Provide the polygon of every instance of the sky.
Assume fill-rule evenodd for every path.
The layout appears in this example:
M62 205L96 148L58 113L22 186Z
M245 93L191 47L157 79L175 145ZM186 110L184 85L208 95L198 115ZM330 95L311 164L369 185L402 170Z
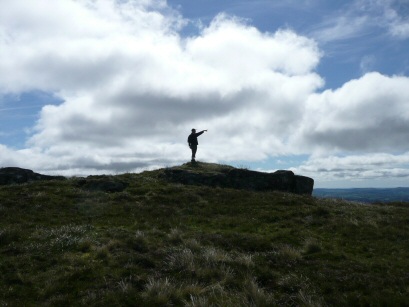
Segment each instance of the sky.
M192 128L209 131L199 137L197 161L225 164L268 172L284 169L315 179L315 187L328 188L409 186L409 0L349 0L343 1L305 0L69 0L0 0L0 167L14 166L31 169L38 173L71 176L136 172L177 165L191 161L186 139Z

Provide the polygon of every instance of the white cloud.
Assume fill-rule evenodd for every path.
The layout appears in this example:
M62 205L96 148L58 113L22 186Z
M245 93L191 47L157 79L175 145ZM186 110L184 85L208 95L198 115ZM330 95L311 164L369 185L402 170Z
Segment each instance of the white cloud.
M375 70L373 69L376 63L376 59L375 56L371 55L365 55L367 56L363 56L360 63L360 69L363 75L364 74Z
M134 61L129 62L134 56L142 60L148 60L153 47L166 47L176 36L172 34L173 29L184 20L173 14L164 17L160 12L148 10L148 3L159 3L159 1L132 1L119 3L115 1L72 1L68 0L58 1L43 0L29 1L15 0L17 1L3 1L0 13L1 70L7 72L12 71L12 74L1 74L0 81L2 91L19 91L39 88L56 91L62 89L66 91L88 90L92 87L100 87L109 82L117 75L121 75L125 66L139 65ZM163 46L155 46L155 41L161 42Z
M190 156L185 141L191 127L210 129L207 137L203 136L198 156L205 155L209 160L260 159L269 155L287 151L285 140L296 127L308 96L322 85L322 79L313 71L319 61L320 53L313 41L285 29L273 33L264 33L236 18L219 14L197 37L181 38L176 30L184 22L183 18L159 2L153 10L148 1L131 1L127 2L105 1L82 2L41 0L37 3L13 0L0 18L1 33L0 66L5 73L0 76L1 92L20 92L33 89L54 92L65 101L61 105L44 107L32 138L28 142L28 150L35 151L32 159L21 158L19 164L30 164L44 170L82 169L107 171L161 164L170 164L183 161Z
M16 151L1 145L2 166L15 165L49 173L68 174L89 174L134 171L188 161L190 153L185 141L191 128L210 130L199 138L198 160L210 161L259 160L274 156L302 153L313 156L296 172L325 180L337 178L378 178L382 174L398 177L407 175L407 154L392 155L397 152L409 152L407 132L409 127L409 78L402 76L385 76L378 73L368 73L361 78L347 82L339 89L318 92L323 84L322 78L314 72L322 54L314 41L288 30L280 30L274 33L263 33L242 20L227 15L219 15L195 37L182 38L177 31L186 21L162 1L65 1L40 0L33 2L11 0L1 2L0 22L0 94L39 90L53 93L64 101L61 105L44 107L26 149Z
M409 13L409 2L406 0L356 0L352 1L346 1L344 5L338 10L324 17L322 22L318 23L310 32L311 36L321 43L330 43L349 40L366 36L372 34L380 29L383 31L386 30L391 37L399 39L405 39L409 38L409 23L408 19ZM381 36L385 33L380 33L379 36Z
M372 21L372 25L375 26L386 28L391 36L400 39L405 39L409 38L409 23L408 19L409 15L409 1L405 0L359 0L355 6L360 13L369 17Z
M385 17L387 20L389 28L390 33L395 37L399 38L400 39L405 39L409 38L409 25L408 16L401 16L398 11L391 8L387 8L389 9L386 9ZM405 4L409 7L409 3Z
M322 93L310 96L300 129L294 137L293 144L300 144L306 151L313 152L383 152L399 152L409 150L408 134L409 128L409 78L402 76L387 77L377 73L368 73L359 79L350 81L337 90L327 90Z
M340 88L335 90L327 90L322 93L312 94L308 100L306 110L298 131L291 138L290 147L312 156L298 167L293 170L297 172L312 177L323 186L330 187L332 183L336 187L351 187L358 186L359 182L363 182L361 186L368 185L368 181L375 186L406 186L409 175L409 123L409 78L402 76L385 76L378 73L369 73L358 79L349 81Z
M319 57L317 56L318 50L314 42L306 38L301 37L290 31L278 31L273 35L260 33L256 28L242 24L240 20L236 18L230 18L222 14L217 16L212 22L209 27L204 29L201 37L196 37L188 41L187 48L188 53L196 60L210 66L240 77L237 81L240 81L248 76L252 76L256 73L274 71L283 73L287 75L301 75L310 73L313 68L318 64Z
M320 24L317 27L311 34L313 37L322 43L332 42L334 41L345 40L358 37L363 36L367 30L369 20L367 16L360 16L352 15L348 12L347 12L336 17L332 16L326 19Z
M409 152L397 155L382 153L376 153L359 155L337 156L314 156L297 168L293 168L294 172L313 177L317 181L321 187L330 187L335 182L335 187L360 187L358 186L367 187L369 181L373 187L383 187L400 185L405 187L409 176Z
M402 38L404 39L409 38L409 22L398 22L392 24L390 29L392 34L393 35L397 37Z

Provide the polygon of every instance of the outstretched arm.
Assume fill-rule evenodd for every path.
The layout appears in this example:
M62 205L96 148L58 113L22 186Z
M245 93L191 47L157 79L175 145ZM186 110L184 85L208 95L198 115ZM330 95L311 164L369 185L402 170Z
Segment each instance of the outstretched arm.
M207 132L207 130L203 130L195 134L196 136L196 137L204 133L205 132Z

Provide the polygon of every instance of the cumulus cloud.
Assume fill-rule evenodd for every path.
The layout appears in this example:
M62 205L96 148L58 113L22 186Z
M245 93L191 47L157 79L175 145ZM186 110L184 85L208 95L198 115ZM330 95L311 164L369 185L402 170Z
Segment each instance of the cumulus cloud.
M293 144L300 144L311 151L342 152L400 152L409 150L408 136L409 126L409 78L402 76L387 77L377 73L368 73L361 78L347 82L340 88L336 90L327 90L322 93L314 94L309 97L300 130L294 136Z
M298 148L300 153L306 153L311 156L299 167L293 168L296 172L309 175L324 184L332 181L347 187L357 186L356 181L372 182L381 186L389 183L404 186L409 177L408 165L409 139L409 78L404 76L385 76L375 72L366 74L359 79L352 80L335 90L329 90L311 95L308 100L305 112L298 131L292 135L290 143L293 149Z
M201 150L210 160L259 159L287 150L284 143L289 132L293 131L304 107L303 101L324 83L314 70L319 61L320 53L314 41L287 30L280 30L275 33L263 33L235 17L219 15L195 37L182 38L177 31L184 22L182 16L166 7L166 3L158 1L62 1L40 0L35 2L11 1L1 16L1 66L0 88L3 93L28 91L33 89L54 92L65 102L57 106L44 106L33 135L28 141L28 148L48 157L42 170L87 168L91 171L102 169L110 171L121 163L122 168L147 165L183 162L189 154L185 144L186 135L192 127L209 129L212 139L212 146L202 146Z
M324 178L346 178L348 174L364 174L369 178L376 177L377 159L386 161L379 168L379 175L382 171L395 176L406 176L404 165L394 159L405 161L408 152L409 78L402 76L385 76L378 73L367 73L359 79L349 81L339 88L320 91L325 82L315 71L322 55L315 41L290 30L278 30L274 33L261 32L246 21L223 14L216 16L209 25L201 27L196 36L181 37L180 30L187 21L177 12L168 7L165 1L141 0L128 1L98 0L93 1L11 0L0 3L0 94L17 94L33 90L51 93L63 101L58 105L44 105L25 149L15 150L0 145L3 166L16 165L46 172L66 175L125 172L181 163L190 157L186 139L191 128L209 129L209 133L201 136L198 158L206 157L206 161L253 161L294 154L306 154L312 157L296 171ZM369 161L364 171L357 166L359 160ZM352 153L352 158L342 157Z

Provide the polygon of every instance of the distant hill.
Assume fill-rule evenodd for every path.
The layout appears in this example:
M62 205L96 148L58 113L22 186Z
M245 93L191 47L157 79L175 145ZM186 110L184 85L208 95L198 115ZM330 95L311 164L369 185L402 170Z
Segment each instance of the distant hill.
M368 203L381 202L409 202L409 187L399 187L397 188L362 188L340 189L331 189L317 188L313 190L313 196L324 198L335 198L353 201L364 202Z

